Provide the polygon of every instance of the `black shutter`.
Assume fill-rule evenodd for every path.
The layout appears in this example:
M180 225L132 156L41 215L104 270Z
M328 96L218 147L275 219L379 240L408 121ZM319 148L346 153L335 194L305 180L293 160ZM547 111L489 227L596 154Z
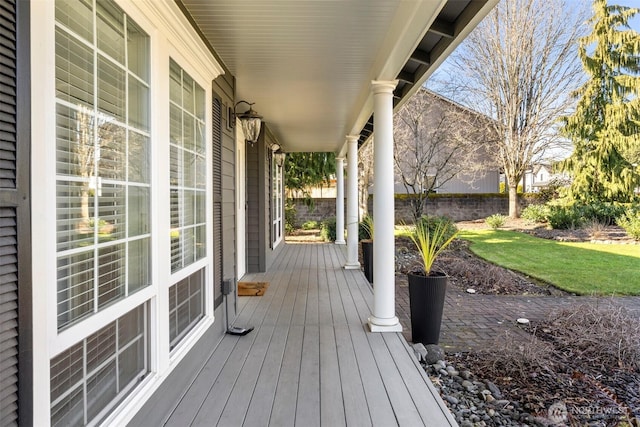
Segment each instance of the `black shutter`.
M15 209L0 207L0 417L3 425L17 425L18 357L18 325L17 318L18 298L16 226L16 220Z
M212 105L212 165L213 179L212 183L213 187L213 232L214 282L214 308L216 308L223 302L221 289L223 278L223 257L222 248L223 244L222 225L222 109L222 101L218 98L214 97Z
M0 0L0 421L3 426L18 425L18 267L16 211L17 207L16 186L17 124L17 52L16 7L15 0Z

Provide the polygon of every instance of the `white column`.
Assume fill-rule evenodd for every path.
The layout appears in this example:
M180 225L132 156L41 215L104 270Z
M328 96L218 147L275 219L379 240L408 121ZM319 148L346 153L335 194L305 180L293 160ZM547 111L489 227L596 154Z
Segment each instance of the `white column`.
M335 244L345 245L344 234L344 158L336 158L336 239Z
M345 265L345 269L359 269L360 265L358 258L358 170L357 145L359 137L356 135L348 135L347 138L347 213L347 261Z
M373 248L374 276L374 303L373 314L368 318L371 332L398 332L403 330L395 313L395 250L394 227L395 221L394 198L393 129L393 91L398 81L372 81L372 88L374 103L374 179L373 216L375 223L375 235Z

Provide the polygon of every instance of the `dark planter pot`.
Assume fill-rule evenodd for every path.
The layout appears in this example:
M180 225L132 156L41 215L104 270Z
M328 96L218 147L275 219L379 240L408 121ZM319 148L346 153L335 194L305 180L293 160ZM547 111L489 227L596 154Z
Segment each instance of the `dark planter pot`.
M369 282L369 283L373 283L373 240L364 240L360 242L362 247L363 264L364 272L365 276Z
M448 277L442 273L436 273L432 272L430 276L426 276L409 273L408 278L412 335L412 341L415 343L432 344L438 344L439 340L443 310Z

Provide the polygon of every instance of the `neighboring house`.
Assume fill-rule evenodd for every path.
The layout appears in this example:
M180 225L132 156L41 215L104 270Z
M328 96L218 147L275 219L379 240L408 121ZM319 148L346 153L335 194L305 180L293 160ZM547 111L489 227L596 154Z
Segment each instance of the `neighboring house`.
M373 132L373 111L379 112L376 122L391 122L390 112L410 96L495 4L497 0L402 1L356 0L346 2L151 0L0 0L0 243L0 425L126 425L154 395L179 392L188 380L180 374L186 368L197 371L234 321L238 304L235 284L248 272L268 271L283 245L283 171L273 149L276 145L288 151L331 151L354 158L357 141L364 142ZM240 100L251 101L264 117L259 137L247 143L237 114L246 110ZM379 267L393 269L393 256ZM392 289L384 289L386 301L393 301ZM376 227L393 227L392 221L381 222Z
M437 193L497 193L499 189L499 168L496 158L485 149L487 143L494 138L489 118L425 88L421 88L400 110L394 113L394 131L396 164L394 189L396 194L414 193L413 188L408 191L403 181L407 180L410 184L416 183L416 192L419 188ZM361 162L372 162L371 154L367 154L366 147L361 147ZM373 193L372 185L368 193Z
M559 179L565 180L569 179L568 175L563 173L555 173L550 163L538 163L533 165L533 167L526 172L523 178L523 192L538 192L543 188L547 187L551 183Z

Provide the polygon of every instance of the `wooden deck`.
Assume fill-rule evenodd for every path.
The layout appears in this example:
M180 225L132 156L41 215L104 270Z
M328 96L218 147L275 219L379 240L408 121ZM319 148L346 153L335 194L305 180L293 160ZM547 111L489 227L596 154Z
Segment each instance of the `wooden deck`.
M394 426L447 426L456 424L400 333L373 334L368 332L366 321L371 312L373 296L370 286L360 270L344 270L345 247L328 244L287 244L268 273L247 275L244 280L267 281L271 284L263 297L241 297L239 318L234 324L243 326L252 325L256 329L245 337L227 336L213 349L207 362L178 401L156 420L148 419L149 425L184 426L342 426Z

